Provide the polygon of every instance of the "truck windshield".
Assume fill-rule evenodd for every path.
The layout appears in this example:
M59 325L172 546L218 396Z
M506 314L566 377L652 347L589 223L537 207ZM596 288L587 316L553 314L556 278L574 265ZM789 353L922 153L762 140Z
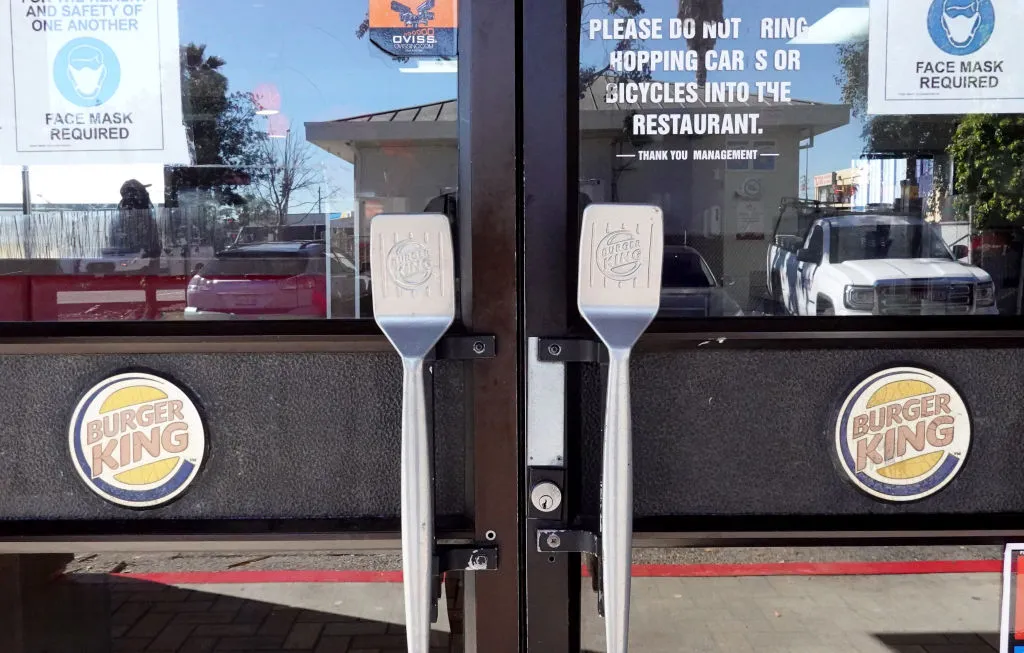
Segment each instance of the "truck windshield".
M880 259L934 259L953 260L938 231L929 225L894 225L882 223L878 224L851 226L832 225L830 258L833 263L841 263L846 261Z

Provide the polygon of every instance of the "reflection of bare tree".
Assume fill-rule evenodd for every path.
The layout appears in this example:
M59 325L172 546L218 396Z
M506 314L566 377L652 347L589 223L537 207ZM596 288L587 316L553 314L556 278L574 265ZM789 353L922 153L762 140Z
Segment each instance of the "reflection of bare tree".
M273 211L279 225L286 224L290 208L298 194L315 188L321 181L321 176L313 160L313 150L311 145L293 132L289 131L284 138L265 138L263 144L263 152L266 168L260 178L254 181L253 188L256 199L268 205Z

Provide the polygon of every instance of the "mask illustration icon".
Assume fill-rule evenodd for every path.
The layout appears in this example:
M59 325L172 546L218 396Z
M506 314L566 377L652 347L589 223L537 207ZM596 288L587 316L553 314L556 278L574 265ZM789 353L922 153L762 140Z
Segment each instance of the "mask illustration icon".
M951 45L957 48L968 48L973 41L982 21L982 16L978 0L966 3L962 0L944 0L942 19L942 24Z
M71 50L68 56L68 75L75 91L80 97L86 100L94 100L99 96L103 88L107 75L107 69L102 51L91 45L80 45Z

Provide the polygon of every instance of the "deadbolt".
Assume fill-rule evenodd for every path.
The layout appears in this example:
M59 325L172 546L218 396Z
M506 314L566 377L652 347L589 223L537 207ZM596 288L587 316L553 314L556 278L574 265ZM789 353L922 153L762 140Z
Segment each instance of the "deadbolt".
M533 506L538 510L545 513L550 513L559 509L562 499L561 491L558 486L550 482L541 482L536 485L531 492L531 501Z

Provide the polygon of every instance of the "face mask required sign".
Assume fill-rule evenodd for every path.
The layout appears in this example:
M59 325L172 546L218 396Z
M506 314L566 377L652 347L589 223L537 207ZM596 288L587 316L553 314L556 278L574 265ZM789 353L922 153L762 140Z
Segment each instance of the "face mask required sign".
M89 163L189 163L182 115L177 0L0 0L0 84L6 91L0 99L0 164Z
M870 0L870 48L868 112L877 115L990 113L1024 113L1024 60L1019 55L1019 42L1024 24L1024 4L1018 0Z

